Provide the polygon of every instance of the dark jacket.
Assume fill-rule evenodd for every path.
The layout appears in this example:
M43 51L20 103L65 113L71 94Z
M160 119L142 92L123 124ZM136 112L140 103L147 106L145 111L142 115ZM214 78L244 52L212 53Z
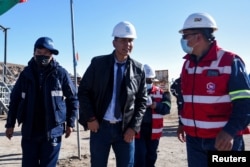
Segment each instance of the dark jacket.
M183 98L181 90L181 79L180 77L178 78L171 84L170 89L170 90L173 95L174 96L175 96L177 101L176 101L177 103L178 115L180 115L180 113L183 107Z
M113 70L115 59L115 53L113 52L112 54L100 56L93 58L90 65L87 69L83 77L79 86L78 92L78 96L80 105L79 123L85 127L85 130L87 130L87 121L92 117L96 117L100 123L103 119L105 113L112 98L113 83L114 77L114 68ZM143 69L143 65L134 60L129 57L126 62L124 78L122 85L121 84L122 89L120 99L122 108L123 124L123 131L128 128L131 128L137 132L139 131L142 119L146 109L146 104L147 96L145 84L145 74Z
M57 61L52 60L47 74L43 84L43 91L45 115L45 128L48 138L61 136L65 131L65 121L68 127L74 127L79 105L77 98L76 90L74 85L67 71L56 62ZM19 77L11 93L10 100L8 116L6 126L6 128L14 127L17 119L18 125L22 124L22 136L26 138L30 138L32 134L32 126L34 122L34 112L38 110L35 106L37 95L37 81L34 79L38 77L37 76L34 59L32 58L29 62L27 67L21 72Z

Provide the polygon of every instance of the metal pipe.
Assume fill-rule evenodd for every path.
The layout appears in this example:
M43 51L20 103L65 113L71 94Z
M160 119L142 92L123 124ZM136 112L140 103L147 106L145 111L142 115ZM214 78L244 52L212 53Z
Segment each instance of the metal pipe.
M73 59L74 74L74 78L76 90L78 93L78 85L77 76L76 67L77 63L75 51L74 34L74 19L73 4L73 0L70 0L70 4L71 18L71 23L72 39L72 43ZM80 138L79 125L78 121L79 117L79 112L77 115L76 125L77 129L77 136L78 152L78 158L81 159L81 149Z
M5 35L4 40L4 62L3 77L5 83L6 81L6 74L7 60L7 30L11 28L6 28L1 25L0 26L0 27L4 33L4 37Z

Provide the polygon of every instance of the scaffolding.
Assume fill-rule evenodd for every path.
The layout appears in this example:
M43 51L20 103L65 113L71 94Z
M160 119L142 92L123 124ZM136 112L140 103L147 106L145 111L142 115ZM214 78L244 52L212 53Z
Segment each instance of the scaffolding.
M0 63L0 74L1 72L0 81L0 113L1 115L9 113L8 112L8 107L10 100L10 96L12 88L15 83L20 72L23 68L24 67L18 67L18 71L17 68L17 66L12 64L5 65L4 63Z

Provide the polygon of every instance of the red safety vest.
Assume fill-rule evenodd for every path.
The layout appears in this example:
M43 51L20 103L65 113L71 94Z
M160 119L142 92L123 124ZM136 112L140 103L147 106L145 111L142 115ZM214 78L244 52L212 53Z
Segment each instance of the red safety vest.
M181 114L181 120L184 126L184 130L188 135L204 138L214 138L218 133L225 125L229 119L230 115L232 111L232 106L230 97L228 93L227 86L231 72L231 67L234 56L232 53L223 51L214 44L207 55L197 64L188 57L183 66L182 73L182 90L184 102L184 106L183 110Z
M161 137L163 129L163 115L156 113L154 109L152 109L152 133L151 138L152 140L157 139L159 139ZM149 95L152 97L154 103L155 102L161 102L163 93L163 90L158 87L153 85L152 89ZM140 134L139 132L136 136L136 138L140 138Z

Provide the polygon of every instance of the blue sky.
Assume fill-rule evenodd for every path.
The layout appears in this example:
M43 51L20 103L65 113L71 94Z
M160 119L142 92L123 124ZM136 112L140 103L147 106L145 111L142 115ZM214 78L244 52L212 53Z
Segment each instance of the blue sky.
M250 35L249 31L250 27L249 11L250 1L248 0L231 1L225 0L152 0L95 0L73 0L74 13L75 51L78 52L80 58L76 69L78 74L82 76L90 62L91 58L98 55L108 54L113 51L112 41L113 37L111 36L113 28L118 22L127 20L133 23L136 29L138 37L134 43L134 49L131 56L142 63L151 65L156 70L169 70L169 79L178 77L182 66L184 53L181 48L180 43L181 36L178 32L182 27L185 20L191 13L200 12L206 12L211 14L217 23L219 29L215 33L216 39L221 47L227 50L233 51L243 58L247 67L247 71L250 72ZM33 55L33 49L34 43L40 36L49 36L54 40L55 46L60 52L58 56L55 56L56 60L72 74L74 73L72 43L70 5L70 0L28 0L28 2L15 5L12 9L0 16L0 25L11 28L8 31L7 62L26 65ZM0 61L4 62L4 33L0 33Z

